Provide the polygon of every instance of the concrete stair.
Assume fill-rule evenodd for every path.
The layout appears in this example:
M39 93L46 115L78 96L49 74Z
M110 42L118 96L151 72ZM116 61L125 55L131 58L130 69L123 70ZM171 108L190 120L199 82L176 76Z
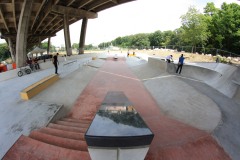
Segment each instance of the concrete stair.
M64 159L73 160L77 159L82 160L91 160L88 150L86 142L84 138L84 134L89 126L91 121L87 120L80 120L69 118L64 118L58 121L51 123L46 127L36 130L32 131L28 137L22 135L16 142L3 158L3 160L16 160L25 159L38 160Z

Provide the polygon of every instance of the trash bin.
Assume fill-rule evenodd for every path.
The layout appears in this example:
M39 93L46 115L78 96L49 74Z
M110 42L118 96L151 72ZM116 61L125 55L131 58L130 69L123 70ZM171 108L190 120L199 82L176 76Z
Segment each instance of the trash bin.
M12 63L12 68L15 69L16 69L16 63Z

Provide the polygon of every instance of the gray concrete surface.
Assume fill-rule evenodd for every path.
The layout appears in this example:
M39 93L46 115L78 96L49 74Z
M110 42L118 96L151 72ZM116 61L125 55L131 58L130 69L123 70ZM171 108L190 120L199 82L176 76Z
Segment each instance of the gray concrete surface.
M239 120L240 111L239 99L240 95L239 86L239 68L232 68L228 66L215 64L189 64L184 66L182 74L180 75L174 73L175 67L174 63L169 65L164 61L154 60L150 63L147 56L143 54L139 54L138 58L134 57L127 57L126 61L129 67L136 76L140 79L159 105L164 113L173 118L203 130L210 132L231 156L233 160L240 160L240 154L239 150L240 146L239 135L240 131ZM75 102L76 99L81 93L89 82L94 76L103 63L106 58L114 54L86 54L79 56L69 56L66 62L64 58L60 58L61 62L59 68L60 80L39 94L29 101L24 101L20 100L19 92L26 87L53 73L54 69L50 62L45 64L45 69L20 78L16 77L6 80L0 81L0 97L1 101L0 112L0 158L21 134L28 134L33 129L46 125L51 118L57 119L67 114ZM217 88L219 86L214 83L222 84L221 89ZM236 89L231 89L233 85L237 85ZM92 57L97 57L97 60L92 60ZM123 55L119 54L119 57Z
M97 67L89 67L88 64L95 64L92 62L92 54L85 56L77 56L77 59L70 59L66 61L60 61L59 72L60 80L56 82L56 83L37 95L29 101L24 101L20 99L20 91L34 83L55 72L52 64L45 63L45 67L47 69L42 69L39 71L20 77L12 77L6 80L0 81L0 97L1 101L0 110L0 160L8 150L14 143L22 134L27 135L29 134L31 130L39 128L47 125L49 121L56 118L56 113L58 117L64 116L70 109L76 99L92 77L95 73ZM102 62L103 64L102 60L95 60L98 67ZM43 66L44 64L40 64Z
M210 87L206 84L188 80L183 80L189 85L193 87L197 90L211 99L217 104L222 114L222 121L219 125L213 132L214 136L217 140L230 155L233 160L239 160L240 158L240 137L239 139L240 131L240 105L238 104L230 98L226 96L220 92Z
M182 79L175 76L170 76L166 77L166 76L161 77L161 76L154 79L150 79L144 82L144 84L149 91L153 96L159 105L164 114L180 121L205 131L212 132L218 125L221 120L221 113L216 103L209 98L192 87L183 81Z
M232 83L233 79L238 84L240 78L239 76L239 68L223 64L208 63L194 64L185 64L181 75L167 71L169 66L171 71L175 68L171 65L167 66L166 62L158 60L160 64L155 61L147 61L153 66L156 64L155 69L150 75L149 69L145 63L133 66L134 65L129 65L129 66L135 75L142 80L145 86L149 91L160 106L162 111L167 115L182 122L186 123L200 129L210 132L233 160L240 160L240 154L239 149L240 147L240 141L239 137L240 129L239 119L240 121L239 88L239 84L238 86ZM159 74L152 74L153 72L157 73ZM153 67L150 69L154 70Z

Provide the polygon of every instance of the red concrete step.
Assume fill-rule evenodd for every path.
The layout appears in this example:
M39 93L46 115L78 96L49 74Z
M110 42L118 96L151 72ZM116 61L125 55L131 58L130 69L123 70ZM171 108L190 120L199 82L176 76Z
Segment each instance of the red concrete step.
M82 160L91 160L89 153L84 151L80 151L72 150L55 146L38 141L28 137L22 135L10 149L3 158L3 160L52 160L56 159L73 160L77 160L75 159Z
M58 124L50 123L47 127L61 130L73 132L84 133L86 132L87 128L83 128L68 126Z
M65 138L54 136L40 132L36 131L32 131L29 136L30 138L43 142L57 146L69 149L77 150L82 151L88 151L86 141L76 140Z
M44 127L46 128L42 128L38 130L40 132L51 135L60 137L65 138L77 140L80 140L85 141L84 134L85 133L79 133L67 131L60 130L52 128Z
M69 126L81 128L88 128L90 124L78 122L63 121L59 120L61 121L57 121L53 123L62 125L66 126Z
M62 118L61 120L63 121L76 122L90 124L91 122L91 120L80 119L66 118Z

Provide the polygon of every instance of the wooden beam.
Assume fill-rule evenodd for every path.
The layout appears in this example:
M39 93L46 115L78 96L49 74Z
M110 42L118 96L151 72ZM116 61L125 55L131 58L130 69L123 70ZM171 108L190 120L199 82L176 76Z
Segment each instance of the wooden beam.
M33 23L32 24L31 29L32 31L35 24L42 9L42 8L47 0L43 0L40 7L39 7L34 19Z
M0 5L0 16L1 16L5 27L8 32L9 32L9 29L3 14L2 7Z
M53 4L55 4L55 5L59 3L60 0L55 0Z
M118 4L118 1L116 0L109 0L112 2L116 4Z
M78 8L81 8L93 1L94 0L82 0L79 4Z
M49 33L49 31L59 24L59 23L63 21L63 19L61 19L53 25L52 24L52 28L51 26L46 33Z
M56 36L56 33L50 34L32 34L30 33L29 32L28 37L52 37ZM1 38L5 39L8 38L16 38L17 34L4 34L0 36L2 37Z
M0 4L11 3L11 0L1 0L0 3Z
M75 2L75 0L68 0L67 2L67 6L69 6Z
M36 20L37 20L37 23L34 24L34 28L32 29L33 33L37 33L36 32L41 25L45 19L49 14L51 12L52 2L53 1L46 1L46 3L44 5L43 9L42 9L40 14L38 16Z
M52 20L47 23L41 31L40 33L41 33L49 26L51 25L49 24L53 24L52 23L57 17L57 15L55 15L52 19Z
M52 11L57 13L64 14L62 15L66 14L73 17L81 17L81 18L85 17L89 19L93 18L97 18L97 13L86 11L81 9L77 9L69 7L59 6L60 5L55 5L52 7Z
M15 4L15 0L12 0L13 10L13 16L15 28L16 33L17 31L17 24L16 15Z
M97 0L99 1L96 1L90 5L88 6L87 7L88 12L89 11L94 9L107 3L112 2L113 0ZM114 0L114 1L116 2L116 0Z

